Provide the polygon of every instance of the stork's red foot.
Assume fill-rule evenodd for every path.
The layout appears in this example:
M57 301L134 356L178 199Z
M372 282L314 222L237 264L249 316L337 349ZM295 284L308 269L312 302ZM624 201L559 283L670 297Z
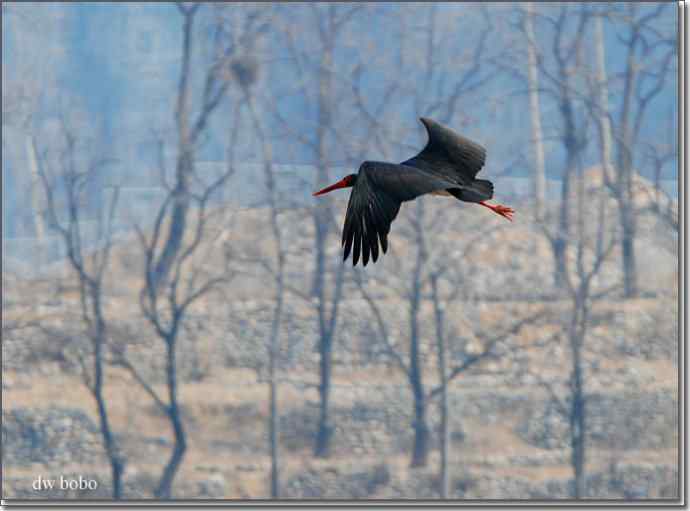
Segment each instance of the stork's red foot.
M496 205L494 208L494 212L504 217L510 221L514 220L513 219L514 210L512 208L502 205Z
M482 201L478 203L490 209L501 216L502 216L512 222L513 218L514 210L510 207L499 204L495 205L492 205Z

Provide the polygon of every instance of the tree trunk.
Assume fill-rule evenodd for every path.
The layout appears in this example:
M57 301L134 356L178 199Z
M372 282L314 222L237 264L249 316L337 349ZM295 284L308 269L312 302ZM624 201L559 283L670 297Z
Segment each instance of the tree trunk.
M330 455L331 442L333 434L333 427L330 422L330 412L329 408L332 371L332 347L336 328L338 309L338 304L342 296L342 289L344 265L337 272L330 312L327 319L325 297L319 302L318 311L320 330L320 383L319 387L320 401L320 408L319 423L315 443L314 456L324 458Z
M636 234L636 225L633 183L632 155L630 153L630 136L624 136L622 154L619 159L620 165L620 177L618 183L619 188L618 195L619 199L620 221L622 234L621 239L622 263L624 286L624 294L626 298L632 298L638 295L636 264L634 241Z
M634 243L636 231L633 215L634 213L627 208L621 210L621 215L625 217L622 221L622 255L624 274L624 294L626 298L631 298L637 296L638 292L637 282L636 261Z
M166 340L167 353L166 370L166 375L169 398L169 403L167 413L173 429L174 437L174 445L173 452L164 470L155 493L156 498L161 498L168 499L172 498L172 486L175 477L186 451L186 435L180 412L177 396L176 363L176 354L175 350L176 340L176 327L173 327L173 331Z
M333 429L329 420L329 405L331 378L332 360L332 334L324 334L321 339L320 374L320 378L319 393L320 397L319 420L314 453L316 457L327 458L330 454L330 448Z
M45 235L45 225L43 217L42 206L39 196L39 189L40 179L38 167L37 153L33 136L30 134L26 134L25 139L25 144L28 166L30 174L30 201L33 212L34 225L35 229L35 237L39 240L43 240Z
M272 196L271 202L272 206L272 222L277 249L277 257L278 271L276 295L276 301L269 348L269 427L271 466L271 498L280 498L280 462L278 448L278 423L279 413L277 399L278 386L276 375L276 367L279 350L279 339L283 305L283 284L284 260L275 204ZM272 195L272 170L266 169L271 175L270 181Z
M172 263L180 249L186 225L190 201L189 181L194 168L194 144L189 125L189 82L194 16L195 9L184 14L183 33L182 64L178 89L176 117L178 136L178 152L172 210L172 216L167 237L164 246L153 273L149 278L153 279L151 290L156 292L166 279Z
M633 188L633 160L631 152L632 143L630 136L627 132L624 136L624 143L625 147L622 152L621 178L619 182L622 189L620 195L623 200L619 202L622 235L621 240L622 259L624 280L624 294L626 298L636 297L638 293L635 250L634 243L636 232L636 217Z
M333 430L329 418L329 402L331 381L333 332L332 328L334 317L326 319L326 306L327 298L325 286L326 268L326 246L328 234L328 220L330 216L330 199L318 202L314 212L315 230L315 271L312 291L319 301L319 323L320 381L319 389L320 401L319 423L315 441L314 456L324 458L329 457ZM319 74L317 145L318 177L319 186L328 181L327 165L328 151L326 142L327 130L331 117L331 76L333 45L332 38L323 42ZM331 311L331 315L337 314L335 306ZM335 34L325 34L330 38Z
M275 353L271 353L269 364L270 378L270 422L269 426L270 444L271 466L271 498L275 499L280 497L280 490L279 477L280 471L278 447L278 417L277 394L277 385L275 375Z
M533 26L534 7L532 2L526 2L525 30L527 37L528 65L528 81L530 110L532 133L532 140L534 148L534 161L533 178L534 210L535 220L540 222L543 218L545 201L545 172L543 140L539 99L539 90L536 49L536 44Z
M439 493L441 499L447 499L449 486L448 454L449 444L448 406L447 383L447 369L445 349L445 338L443 324L444 324L443 311L440 304L438 295L437 280L435 276L431 278L432 294L434 305L436 331L437 349L437 360L441 392L439 405L440 411L440 484Z
M442 382L440 401L440 426L441 430L440 445L441 454L440 465L440 496L443 500L448 498L450 472L449 474L449 446L450 442L449 433L448 406L447 381L446 380L447 375L445 369L442 375L444 379ZM443 363L445 366L445 355L442 355Z
M170 409L168 413L171 422L173 426L175 442L173 452L165 468L155 493L156 498L167 499L172 498L172 487L174 479L181 463L186 450L186 436L182 422L179 414L179 410L176 405Z
M114 440L104 399L102 389L93 392L97 404L101 433L111 468L112 486L112 496L114 500L118 500L122 498L122 479L124 471L124 464Z
M634 243L635 233L635 216L633 194L633 137L631 125L631 105L635 92L635 84L637 77L638 67L632 54L629 54L627 60L623 96L623 107L621 112L620 129L622 140L618 141L618 176L616 195L620 212L620 217L622 234L621 241L622 258L621 258L624 282L624 296L631 299L637 295L637 281Z
M577 348L577 361L574 365L573 375L574 381L573 386L573 390L571 424L571 462L573 469L575 478L574 493L574 498L578 499L582 498L586 495L585 478L585 407L582 385L581 364L579 350Z
M552 246L555 264L554 285L557 289L563 289L566 281L567 263L566 255L570 226L570 195L572 163L569 158L565 176L563 176L561 192L561 202L556 234L552 242Z
M571 389L572 394L571 401L570 427L571 445L571 465L573 469L574 479L573 498L580 499L586 496L585 452L586 440L586 402L584 392L584 385L582 361L582 346L584 339L587 319L586 306L586 294L580 290L575 299L575 309L570 331L570 338L572 362Z
M566 248L567 248L565 239L561 236L557 236L552 245L555 266L554 275L554 285L556 289L562 289L565 284L565 277L567 269L566 260Z
M276 374L276 367L279 350L279 339L283 305L283 283L284 263L279 228L277 222L277 213L274 201L272 197L272 222L277 249L278 276L277 280L276 299L269 351L269 400L270 411L269 426L271 465L271 498L279 498L280 494L280 462L278 448L278 421L279 413L277 401L278 388Z
M426 466L427 462L429 445L429 431L426 419L426 402L421 383L417 378L413 384L414 408L414 420L413 424L414 432L414 441L412 458L410 466L413 468ZM415 376L410 377L415 379ZM415 372L413 369L413 376Z
M331 118L331 76L330 72L332 65L332 42L328 41L325 45L322 53L318 78L319 82L318 105L318 124L316 133L317 181L317 188L328 186L328 174L327 169L328 151L326 138L328 126ZM328 220L330 213L330 199L326 198L316 204L314 219L315 223L315 244L316 248L315 255L315 273L312 288L313 295L321 298L323 294L323 280L325 273L325 249L328 227Z
M118 500L122 498L122 478L124 470L124 464L115 441L111 428L103 391L103 346L106 336L106 328L99 311L96 321L94 365L94 379L92 391L94 397L97 405L101 433L103 440L103 444L111 466L112 482L112 493L113 499ZM94 309L100 308L96 291L94 299Z
M599 128L600 142L602 153L602 163L604 175L608 181L613 179L613 171L611 167L612 157L612 145L611 124L608 115L609 110L608 103L608 91L607 76L605 64L605 48L603 22L601 16L595 16L595 30L597 57L597 70L598 106L599 111L597 117L597 121Z
M561 99L559 106L564 126L563 142L566 153L566 162L565 175L562 180L560 209L557 230L553 245L555 261L555 268L554 283L557 289L565 287L567 267L566 253L569 244L571 228L570 221L571 213L570 209L571 180L576 168L579 155L583 145L578 135L573 102L570 89L570 82L564 69L562 72L564 83L561 87L560 93Z
M188 187L188 180L193 169L192 158L192 154L185 154L180 156L178 163L178 179L173 198L172 213L168 235L163 250L154 269L152 290L158 290L165 281L169 273L171 265L180 249L186 227L187 217L190 201L190 197Z
M278 447L278 420L279 416L278 403L278 384L276 374L276 368L279 351L280 330L284 298L284 274L285 258L280 227L278 221L278 207L275 194L275 182L272 164L272 147L265 137L250 90L245 88L245 97L256 133L261 145L264 161L264 175L270 207L270 221L275 247L276 280L275 305L271 329L271 335L268 347L269 369L269 419L268 423L269 435L269 447L271 459L270 488L271 498L276 499L280 497L280 463Z
M418 201L417 208L416 228L418 249L410 300L410 368L409 377L414 399L413 414L414 443L411 463L411 467L423 467L427 465L429 432L426 418L426 404L419 348L420 337L419 332L419 320L418 316L422 294L421 271L426 256L423 235L421 224L423 213L422 203Z

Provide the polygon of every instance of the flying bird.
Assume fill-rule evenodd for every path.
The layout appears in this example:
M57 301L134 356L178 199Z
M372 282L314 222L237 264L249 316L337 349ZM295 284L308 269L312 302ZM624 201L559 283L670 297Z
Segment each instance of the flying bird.
M348 175L336 183L312 194L317 196L342 188L353 187L348 203L342 236L342 245L344 249L344 262L352 250L353 267L358 263L361 254L363 265L366 266L370 258L376 263L379 256L379 242L384 255L387 251L390 226L397 215L402 202L409 201L425 194L452 196L462 201L479 204L512 221L513 209L504 205L487 203L493 196L494 187L492 181L475 178L485 163L486 151L483 147L431 119L420 118L428 133L428 141L424 149L415 156L399 164L374 161L366 161L362 163L357 174Z

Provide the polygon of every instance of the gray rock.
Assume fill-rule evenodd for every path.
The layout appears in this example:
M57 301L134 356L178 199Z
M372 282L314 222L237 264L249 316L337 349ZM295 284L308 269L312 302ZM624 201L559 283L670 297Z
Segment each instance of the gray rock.
M34 463L41 463L49 467L59 467L69 463L94 463L104 461L104 456L99 429L82 410L52 407L47 409L37 410L26 408L13 409L2 414L3 462L9 466L29 466Z

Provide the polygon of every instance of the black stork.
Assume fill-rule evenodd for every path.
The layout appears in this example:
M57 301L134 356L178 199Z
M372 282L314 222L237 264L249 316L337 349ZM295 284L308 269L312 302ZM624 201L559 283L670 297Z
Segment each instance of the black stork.
M357 174L348 175L336 183L312 194L316 196L341 188L352 187L346 214L342 237L345 261L352 250L353 266L357 264L361 251L363 266L367 265L370 256L375 263L378 259L380 242L383 253L387 252L390 227L399 210L402 202L409 201L425 194L453 196L459 200L479 204L512 221L513 209L502 205L493 205L485 202L493 197L494 184L490 181L475 178L485 164L486 151L482 146L459 135L449 128L427 118L420 118L428 133L428 142L421 152L400 164L374 161L366 161L362 163Z

